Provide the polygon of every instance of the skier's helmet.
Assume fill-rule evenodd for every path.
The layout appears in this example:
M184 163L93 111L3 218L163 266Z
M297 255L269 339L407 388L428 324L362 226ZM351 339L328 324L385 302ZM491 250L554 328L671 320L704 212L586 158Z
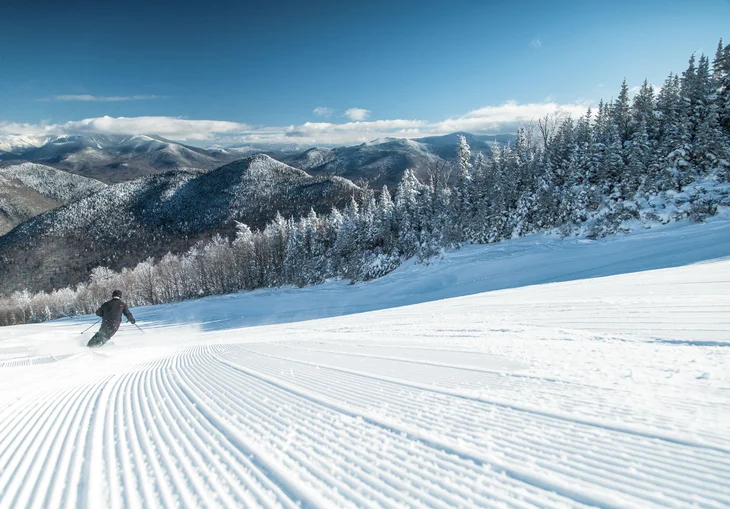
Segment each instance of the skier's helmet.
M114 290L112 294L112 297L115 298L117 297L121 299L122 295L122 292L119 290Z

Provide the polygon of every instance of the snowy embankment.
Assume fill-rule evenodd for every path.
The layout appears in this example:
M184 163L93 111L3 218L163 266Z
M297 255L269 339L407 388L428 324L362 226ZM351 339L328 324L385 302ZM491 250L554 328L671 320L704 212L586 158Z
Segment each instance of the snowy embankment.
M91 353L80 345L92 334L78 335L93 319L89 317L0 329L0 507L308 506L547 507L729 507L730 499L730 221L719 218L707 224L675 227L593 242L532 237L489 246L467 247L427 266L410 264L379 280L351 287L338 281L313 288L270 290L134 310L146 335L125 324L112 345ZM296 319L332 317L295 323Z

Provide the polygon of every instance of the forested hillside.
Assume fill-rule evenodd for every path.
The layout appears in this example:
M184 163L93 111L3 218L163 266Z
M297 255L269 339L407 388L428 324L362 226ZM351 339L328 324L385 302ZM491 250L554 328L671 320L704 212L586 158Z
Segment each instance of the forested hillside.
M255 155L207 172L196 170L177 170L107 187L98 193L31 219L0 238L0 292L7 293L27 288L36 291L72 286L87 279L95 267L101 265L117 270L132 267L151 256L160 257L169 252L184 253L200 240L210 240L213 234L233 235L236 221L243 221L261 229L279 213L299 218L313 208L323 213L335 206L344 206L358 189L351 182L335 177L330 178L314 177L263 155Z
M75 175L46 166L32 163L25 163L0 169L0 235L5 234L16 226L37 215L59 206L73 202L100 191L107 187L101 182L96 180Z

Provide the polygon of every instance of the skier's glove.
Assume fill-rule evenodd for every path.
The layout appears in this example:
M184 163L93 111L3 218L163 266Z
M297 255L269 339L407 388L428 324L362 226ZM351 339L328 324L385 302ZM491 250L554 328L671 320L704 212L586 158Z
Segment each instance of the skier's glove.
M136 320L134 319L128 321L131 322L129 323L136 324Z

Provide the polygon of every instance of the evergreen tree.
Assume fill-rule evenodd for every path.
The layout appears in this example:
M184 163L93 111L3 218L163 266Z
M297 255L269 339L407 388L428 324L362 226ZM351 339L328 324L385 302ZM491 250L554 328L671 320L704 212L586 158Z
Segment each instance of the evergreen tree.
M683 76L681 95L683 99L683 111L689 131L687 146L691 168L698 175L705 175L720 165L725 156L725 140L719 122L716 101L717 97L716 88L709 66L709 59L702 54L696 68L694 54Z
M670 74L660 92L657 101L658 125L658 133L656 154L662 169L660 179L656 186L660 190L674 189L681 191L687 180L684 175L688 166L686 146L689 142L686 118L683 114L683 99L682 101L680 79L678 75Z
M726 136L730 136L730 44L721 49L716 56L714 64L715 73L714 74L717 94L716 101L718 112L718 121ZM722 39L719 44L722 45Z
M395 207L394 211L399 227L397 243L398 249L406 258L412 257L418 252L420 243L419 239L422 227L418 199L422 185L411 170L406 170L398 186L395 197Z
M335 269L335 273L342 277L351 279L355 279L357 270L356 264L352 261L361 255L361 248L358 242L359 237L358 232L360 208L354 197L346 208L339 219L339 227L336 232L336 237L334 242L331 256L335 259L334 265Z
M457 153L457 178L454 187L454 192L451 202L451 215L452 221L448 223L448 229L447 231L448 241L456 244L465 240L471 236L470 227L473 221L472 197L473 193L472 170L471 155L470 148L464 136L459 136L459 145Z
M651 159L652 153L646 124L643 120L634 131L630 144L627 150L627 163L625 175L621 183L623 196L632 196L639 188L640 184L644 183L648 174L652 162Z
M617 99L612 105L611 110L611 118L615 126L621 145L630 140L632 135L632 128L630 103L628 86L625 78L622 83L619 95Z
M655 139L658 133L657 119L655 101L655 92L653 87L645 79L639 91L634 98L631 110L632 114L631 127L631 131L635 132L643 122L647 135L650 139Z

